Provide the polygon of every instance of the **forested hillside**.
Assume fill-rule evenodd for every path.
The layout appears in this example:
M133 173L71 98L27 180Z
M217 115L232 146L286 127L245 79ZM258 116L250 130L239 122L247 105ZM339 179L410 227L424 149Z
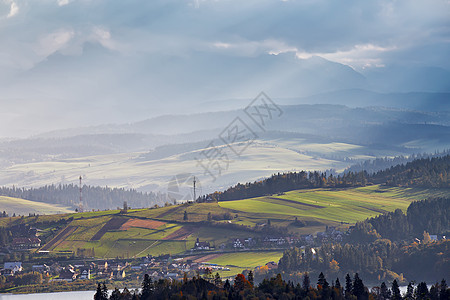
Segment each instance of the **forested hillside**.
M375 173L392 167L398 165L407 163L415 160L427 158L440 157L450 154L450 150L444 150L444 151L431 154L432 153L423 153L413 154L409 156L402 156L404 155L393 157L382 157L361 162L355 164L346 169L344 172L356 172L365 171L369 173Z
M133 190L128 190L121 188L97 187L84 185L82 188L82 200L84 209L103 209L108 208L112 209L123 206L125 200L130 207L139 208L151 207L155 205L163 205L166 201L166 196L162 194L148 193L144 193ZM49 185L38 188L16 188L0 187L0 195L48 203L58 204L75 208L79 208L79 203L80 193L79 186L71 184L66 185Z
M416 238L422 238L424 232L431 234L441 234L446 235L450 230L450 199L446 198L430 199L422 201L416 201L411 203L408 208L405 215L400 209L368 219L363 222L357 223L355 228L350 235L351 240L356 241L372 241L378 238L386 238L395 241Z
M446 277L450 268L450 240L431 241L430 234L442 235L450 231L449 213L450 199L436 199L413 202L408 208L406 215L400 210L373 218L358 223L349 235L345 244L325 244L315 250L308 247L303 251L297 248L293 248L285 252L279 263L279 268L285 272L295 277L295 273L308 271L315 273L323 271L334 276L341 276L347 273L357 271L366 278L372 280L391 280L396 279L400 281L409 280L422 280L426 278L435 278ZM414 238L418 238L418 242L413 242Z
M366 171L352 172L350 171L338 176L328 175L323 172L292 172L275 174L268 178L260 181L256 181L252 183L238 184L222 192L216 192L209 195L212 199L223 201L243 199L284 192L297 189L318 188L326 187L335 188L364 186L371 183L393 186L418 187L431 188L450 188L449 174L450 170L450 155L440 157L417 159L404 165L402 164L371 174ZM200 201L204 200L208 196L204 196Z
M449 188L450 186L449 176L450 170L450 154L442 157L428 158L416 160L406 163L405 165L401 164L382 171L378 172L372 176L372 180L376 183L384 183L391 186L404 186L443 188Z

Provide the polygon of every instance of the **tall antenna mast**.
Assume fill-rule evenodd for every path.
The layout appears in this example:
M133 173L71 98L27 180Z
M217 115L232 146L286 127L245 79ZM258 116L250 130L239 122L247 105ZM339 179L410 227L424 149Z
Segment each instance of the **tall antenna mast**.
M82 203L82 177L80 174L79 181L80 181L79 188L79 201L81 205Z
M193 187L194 197L193 201L194 200L195 203L196 199L196 180L194 175L193 183Z

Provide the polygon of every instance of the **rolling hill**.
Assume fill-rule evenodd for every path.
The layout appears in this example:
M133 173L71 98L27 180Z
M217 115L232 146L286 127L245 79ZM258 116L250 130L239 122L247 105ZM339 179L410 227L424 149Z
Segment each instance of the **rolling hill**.
M17 198L12 197L0 196L0 208L1 212L6 211L11 217L14 213L16 215L20 215L37 214L42 215L55 214L72 213L73 209L55 204L50 204L41 202L33 201Z
M0 186L38 187L53 184L76 184L80 174L84 179L84 183L93 186L105 186L134 189L141 191L167 193L169 184L174 177L181 174L193 174L198 178L201 188L200 194L223 189L238 182L257 180L277 172L301 170L319 170L334 169L339 172L355 163L379 157L388 157L441 150L449 148L450 132L449 114L447 110L438 111L416 110L382 107L349 107L341 105L320 104L314 105L280 105L283 112L281 118L272 120L265 130L257 129L244 115L242 110L217 111L182 115L167 115L129 124L108 125L74 129L22 140L0 141ZM251 138L251 146L235 145L245 150L237 156L219 136L237 115L249 125L256 135ZM211 150L225 153L226 159L213 176L198 163ZM340 99L349 93L322 96L332 102L334 96ZM442 94L433 96L439 104L449 95ZM356 103L359 96L367 95L356 92L352 94L352 104ZM101 209L116 208L106 205L87 208ZM190 193L190 186L185 186L184 194ZM384 97L375 94L376 100ZM368 100L361 104L368 105Z
M71 252L79 253L94 250L94 256L99 258L132 257L167 254L182 254L192 248L196 239L210 242L217 247L222 244L226 244L236 238L261 237L266 236L267 232L255 229L270 219L272 228L287 228L291 233L308 234L324 230L326 225L334 225L344 229L355 222L399 208L405 210L411 201L433 196L449 196L450 191L442 189L392 188L377 185L366 187L342 189L319 189L290 191L283 195L214 203L202 203L174 205L161 208L128 210L126 213L115 210L58 215L0 219L1 226L23 223L33 224L53 220L66 219L60 227L53 225L42 229L42 237L45 242L42 249L55 254ZM306 225L300 228L293 224L296 217ZM216 220L212 222L208 222L208 213ZM189 220L182 220L185 210ZM223 217L226 213L230 216L230 220Z

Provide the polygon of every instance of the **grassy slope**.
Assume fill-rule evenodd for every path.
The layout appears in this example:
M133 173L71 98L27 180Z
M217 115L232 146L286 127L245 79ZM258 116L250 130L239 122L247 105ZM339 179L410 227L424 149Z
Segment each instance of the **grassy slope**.
M74 211L68 207L60 206L55 204L51 204L11 197L0 196L0 208L1 212L6 211L10 216L14 214L19 215L28 215L29 213L42 214L54 214L69 213Z
M281 196L260 197L241 200L220 202L221 207L245 213L256 214L263 214L281 219L292 219L296 216L301 219L309 219L318 221L325 224L328 222L342 222L351 223L375 216L381 213L394 210L399 208L405 211L411 201L418 200L431 196L438 196L449 195L450 191L446 190L432 190L382 187L378 185L358 188L340 189L321 189L301 190L291 191Z
M227 253L220 256L212 259L207 262L220 265L227 266L234 266L242 268L252 268L263 265L270 261L278 262L278 261L284 253L280 251L272 251L268 252L255 252L233 253Z
M449 196L450 190L434 190L395 188L389 188L377 186L336 190L320 189L291 191L281 196L265 197L216 203L190 204L153 209L143 209L131 210L121 215L118 210L22 218L12 218L13 223L23 222L27 223L47 221L73 217L72 221L62 227L69 226L74 229L69 236L55 243L51 250L56 252L65 251L75 251L79 248L86 249L94 248L96 257L130 257L137 256L182 253L193 247L196 237L218 245L234 238L243 238L259 235L246 230L212 227L205 223L196 223L206 220L209 212L216 216L230 211L233 216L232 223L250 226L266 222L270 218L272 225L288 227L292 231L300 234L311 233L324 230L325 225L337 225L345 227L340 221L351 223L376 215L384 211L391 211L397 208L406 209L410 202L430 196ZM116 229L107 231L99 240L92 240L93 236L112 218L120 218L144 220L159 220L154 228L132 227L127 230ZM234 255L228 254L211 261L211 263L221 263L250 268L254 263L261 264L259 258L262 253L244 260L246 254L239 253ZM307 227L297 228L290 225L296 216L308 223ZM9 218L0 219L0 226L8 224ZM183 221L184 210L188 213L189 221Z

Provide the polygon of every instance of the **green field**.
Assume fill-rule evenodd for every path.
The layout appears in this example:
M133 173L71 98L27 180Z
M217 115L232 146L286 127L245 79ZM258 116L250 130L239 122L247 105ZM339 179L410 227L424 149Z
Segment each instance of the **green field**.
M219 257L209 260L208 262L213 264L217 264L223 266L232 266L242 268L253 268L257 266L261 266L271 261L278 262L281 257L282 257L283 253L282 251L264 251L262 252L247 252L229 253L221 255Z
M11 216L15 213L17 215L40 214L56 214L69 213L74 211L68 207L60 206L60 205L44 203L17 198L2 196L0 196L0 209L2 212L5 211Z
M45 249L55 253L68 252L95 252L95 257L101 258L128 257L139 257L147 255L181 254L192 248L197 238L217 246L236 238L263 237L265 233L252 229L266 223L270 219L272 226L285 227L291 232L299 234L312 234L324 230L326 225L335 225L344 230L357 221L399 208L405 211L411 201L432 197L450 196L450 191L442 189L437 190L429 189L395 188L376 185L364 187L341 189L315 189L290 191L285 194L214 203L186 204L153 209L142 209L130 210L126 213L115 210L75 213L60 215L43 215L21 218L0 218L0 226L23 223L30 224L67 219L60 225L52 225L47 228L40 228L43 233L51 236ZM247 268L266 263L271 260L276 261L282 252L260 252L256 253L234 253L222 255L211 259L210 263L236 266L232 268ZM208 213L215 216L231 215L232 219L216 221L214 226L207 222ZM26 200L1 197L2 203L34 204ZM303 227L296 227L293 222L296 217L307 224ZM188 221L183 220L184 210L188 215ZM246 226L237 227L232 224Z
M404 188L388 188L375 185L366 187L342 189L321 189L299 190L287 192L283 195L279 196L267 196L240 200L219 202L221 207L244 213L257 214L266 214L268 218L285 219L291 219L296 216L301 219L314 220L322 222L354 223L389 211L393 211L398 208L405 210L412 201L416 200L420 200L431 196L435 197L449 195L450 191L446 190L432 190Z

